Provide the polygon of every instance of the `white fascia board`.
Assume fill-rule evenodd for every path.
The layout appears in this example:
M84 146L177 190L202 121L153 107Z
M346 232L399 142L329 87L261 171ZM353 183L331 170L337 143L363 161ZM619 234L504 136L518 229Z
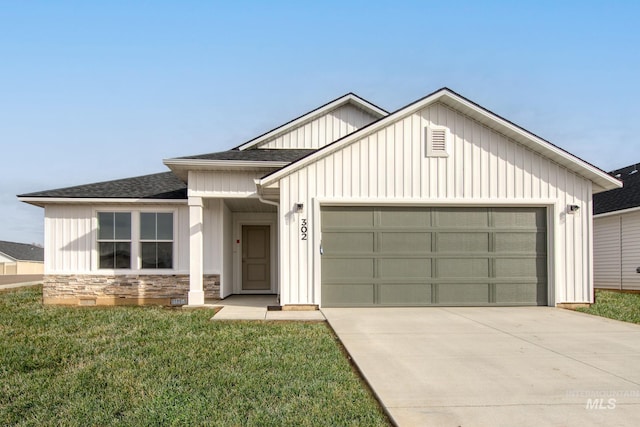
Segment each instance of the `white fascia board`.
M604 191L622 187L622 182L614 178L605 172L600 170L592 165L512 123L496 115L489 112L475 104L455 94L445 90L442 95L453 101L466 110L472 111L477 115L483 116L493 121L508 132L504 132L509 138L514 139L526 146L531 147L531 141L535 144L532 148L536 151L553 160L557 158L565 160L568 164L560 163L564 166L577 172L599 185ZM514 138L508 134L516 134L520 138ZM535 148L541 148L541 150L535 150Z
M268 185L302 168L308 164L312 163L328 155L357 140L360 140L384 127L409 115L429 104L434 102L443 95L441 90L402 109L390 114L385 117L330 144L305 157L298 161L290 163L289 167L285 167L260 180L260 186Z
M279 169L291 163L290 162L260 161L217 160L188 159L166 159L162 161L176 176L184 182L188 182L188 172L193 171L234 170L239 171L243 170L260 171L268 173L275 169Z
M617 215L621 215L635 212L640 211L640 207L634 207L630 208L619 210L604 213L593 215L594 220L595 219L600 218Z
M344 96L346 100L372 114L380 117L384 117L390 114L386 111L358 96L352 93L350 93Z
M187 199L163 199L131 198L65 198L43 197L18 197L19 201L41 207L43 207L48 204L121 204L187 204Z
M228 160L213 160L191 159L166 159L162 162L171 169L174 167L181 169L200 170L220 170L243 169L270 169L283 167L289 164L291 162L275 161L250 161Z
M0 252L0 256L1 256L5 257L14 261L11 262L18 262L19 260L3 252Z
M318 117L344 104L351 103L368 112L379 117L386 117L389 113L359 97L350 93L315 110L258 137L238 147L238 149L242 151L260 144L260 143L277 136Z
M355 141L365 137L396 121L400 120L433 103L443 100L454 101L446 104L453 108L458 108L462 113L485 118L482 122L486 125L487 120L497 125L493 128L510 138L557 162L553 157L565 159L563 166L580 174L591 180L604 190L614 189L622 187L622 183L599 169L553 145L479 106L446 89L442 89L385 117L363 129L365 132L356 131L302 159L260 180L260 185L267 185L328 155ZM517 135L516 139L510 135ZM473 115L469 114L471 110Z

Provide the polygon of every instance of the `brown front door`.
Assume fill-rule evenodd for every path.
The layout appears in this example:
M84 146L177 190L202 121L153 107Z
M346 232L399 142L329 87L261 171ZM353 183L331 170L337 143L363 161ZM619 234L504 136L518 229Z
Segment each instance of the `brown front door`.
M267 225L244 225L242 228L242 291L271 291L270 276L270 227Z

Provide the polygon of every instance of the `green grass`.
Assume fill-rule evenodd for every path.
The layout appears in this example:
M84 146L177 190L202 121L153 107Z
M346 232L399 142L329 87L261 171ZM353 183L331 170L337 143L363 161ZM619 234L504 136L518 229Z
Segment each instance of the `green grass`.
M267 322L210 322L211 312L207 310L188 311L138 307L88 308L43 307L40 302L41 287L0 293L0 425L101 425L185 425L334 426L389 425L388 420L349 363L335 337L325 323Z
M623 321L640 324L640 294L625 293L600 290L596 290L596 295L595 304L588 308L579 308L576 310L586 313Z

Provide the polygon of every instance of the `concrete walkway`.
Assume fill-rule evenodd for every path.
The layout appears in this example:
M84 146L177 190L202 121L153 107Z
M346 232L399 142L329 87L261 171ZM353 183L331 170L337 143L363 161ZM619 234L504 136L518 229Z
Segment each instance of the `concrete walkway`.
M7 290L24 287L37 285L42 284L43 275L0 275L0 290Z
M221 310L215 314L212 320L216 321L227 320L285 320L308 321L326 321L321 311L317 310L309 311L271 311L267 310L267 306L278 306L276 295L234 295L214 303L215 306L222 306Z
M640 326L550 307L494 308L401 308L323 309L326 318L394 421L403 426L640 426Z

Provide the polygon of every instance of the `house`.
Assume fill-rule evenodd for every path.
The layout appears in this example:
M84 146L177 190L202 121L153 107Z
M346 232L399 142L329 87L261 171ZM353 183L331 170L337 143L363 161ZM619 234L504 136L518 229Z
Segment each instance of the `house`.
M0 241L0 275L28 275L43 274L44 270L44 249L35 245L19 243L4 241Z
M228 151L164 160L169 172L146 176L21 195L18 199L45 208L45 304L179 304L200 305L210 298L224 298L233 294L278 293L281 306L291 309L327 306L520 305L556 305L593 302L592 225L592 195L622 186L614 177L445 87L391 113L350 93Z
M610 175L624 182L623 188L614 189L594 195L594 284L595 288L623 290L640 291L640 235L640 175L637 163L611 172Z

